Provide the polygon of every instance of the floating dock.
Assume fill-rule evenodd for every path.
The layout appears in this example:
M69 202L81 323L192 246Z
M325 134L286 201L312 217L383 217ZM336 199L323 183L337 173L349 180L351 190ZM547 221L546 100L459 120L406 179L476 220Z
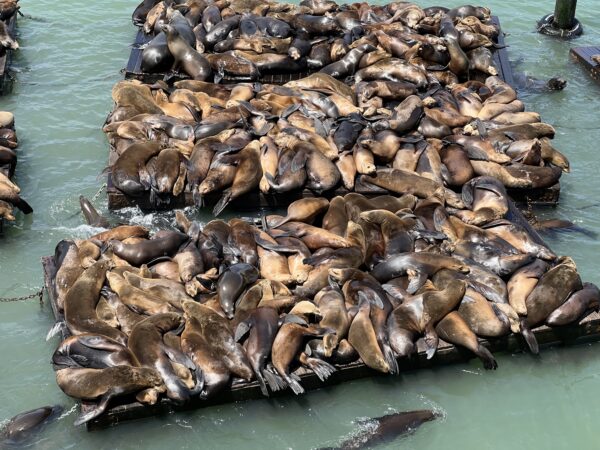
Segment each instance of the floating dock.
M195 399L184 405L178 405L166 398L162 398L156 405L150 406L137 402L133 396L116 398L105 413L86 424L88 431L97 430L129 421L180 411L187 411L214 405L251 400L264 399L257 382L247 382L234 379L229 389L224 389L216 397L206 400ZM600 340L600 314L594 313L587 317L578 325L572 325L559 328L551 328L543 326L533 330L540 347L581 344ZM441 341L434 357L428 361L421 341L418 341L418 354L409 359L403 358L398 360L400 372L405 372L469 361L475 357L471 352ZM301 368L294 372L300 376L303 387L308 391L314 390L348 381L375 376L384 375L370 368L358 361L344 365L336 365L337 371L323 383L313 372ZM527 345L521 335L511 334L501 338L480 340L492 353L527 351ZM56 269L53 256L42 257L45 285L50 303L56 320L64 320L63 316L57 306L53 286ZM511 201L508 219L526 228L533 238L540 243L544 243L519 211ZM290 390L272 393L272 397L293 396ZM84 413L91 406L82 401L81 408ZM69 335L63 334L63 339Z
M3 55L0 56L0 95L6 95L12 90L12 77L10 73L9 68L12 62L13 49L6 49ZM16 37L16 28L18 12L15 12L5 24L9 34L14 40Z
M107 182L108 208L114 210L138 205L142 211L170 210L195 205L193 195L187 184L184 193L172 199L168 204L154 205L150 200L150 193L146 192L140 197L128 197L115 187L109 173ZM232 201L228 208L237 211L244 211L278 207L285 207L297 199L317 196L311 191L305 189L281 194L264 194L257 190ZM153 83L159 80L173 82L184 78L182 74L172 73L160 73L152 74L144 73L141 69L142 47L150 41L152 37L146 35L140 27L136 36L135 40L125 72L125 79L136 79L146 83ZM526 205L555 206L558 202L560 194L560 183L548 188L528 190L509 190L509 194L513 200L519 204ZM500 32L493 53L494 61L499 73L498 76L514 87L514 80L503 32ZM289 81L307 76L311 73L296 73L294 74L274 74L263 77L260 81L264 83L283 84ZM384 190L374 190L357 182L354 192L360 193L364 195L377 195L389 193ZM340 195L344 195L350 191L341 188L332 191L324 192L319 196L330 198ZM220 199L220 192L204 199L204 206L213 206ZM111 148L109 152L109 165L113 164L117 158L115 150ZM229 78L222 81L225 83L233 83L245 80ZM500 27L500 22L498 16L492 16L492 22Z
M592 60L592 56L600 56L600 46L591 46L589 47L577 47L571 48L570 53L571 57L575 60L580 63L592 78L597 81L600 81L600 64Z

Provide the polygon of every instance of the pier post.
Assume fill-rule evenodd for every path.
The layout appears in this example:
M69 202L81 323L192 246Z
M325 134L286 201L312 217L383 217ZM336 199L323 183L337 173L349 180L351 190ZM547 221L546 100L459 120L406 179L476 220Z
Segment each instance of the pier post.
M551 36L558 37L564 39L569 39L577 37L583 33L583 28L581 24L575 17L577 0L556 0L555 9L554 13L549 14L543 17L538 23L538 32Z

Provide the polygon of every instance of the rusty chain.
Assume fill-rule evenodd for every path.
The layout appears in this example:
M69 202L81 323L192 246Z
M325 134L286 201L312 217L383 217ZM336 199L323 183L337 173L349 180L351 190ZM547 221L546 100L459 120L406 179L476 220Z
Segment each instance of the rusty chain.
M41 306L43 305L43 288L40 288L40 289L29 295L18 297L0 297L0 303L16 302L29 300L34 298L38 298Z

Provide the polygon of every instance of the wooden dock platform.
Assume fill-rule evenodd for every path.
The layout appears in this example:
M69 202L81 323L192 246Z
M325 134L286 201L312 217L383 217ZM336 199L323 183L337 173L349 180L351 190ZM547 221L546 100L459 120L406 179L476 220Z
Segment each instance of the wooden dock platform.
M103 415L87 423L87 430L91 431L105 428L126 422L179 411L187 411L215 405L251 400L264 399L257 382L247 382L240 380L234 380L230 388L224 390L214 398L207 400L196 398L184 405L177 405L167 398L162 398L160 402L152 406L144 405L138 402L132 397L124 397L116 399ZM600 340L600 315L593 313L579 324L559 328L539 327L533 331L541 348L553 346L583 344ZM404 358L398 360L400 372L404 372L466 362L475 357L472 353L440 340L437 352L432 359L427 360L422 343L418 344L419 353L410 359ZM382 374L369 368L359 361L349 364L336 366L338 370L326 382L322 382L310 371L299 369L296 373L300 376L302 386L308 391L319 389L357 379L375 376L393 376ZM480 340L493 353L504 352L526 352L527 346L522 336L513 334L497 339ZM56 305L52 285L52 280L55 269L53 256L42 257L45 284L55 317L59 320L63 318ZM272 393L272 397L293 397L293 393L288 390ZM86 404L81 404L82 411L86 410ZM498 370L503 370L501 364Z
M194 205L193 196L187 185L185 190L180 196L171 199L170 203L158 206L151 203L149 191L137 198L128 197L115 187L109 173L107 183L108 207L112 210L133 206L139 206L142 211L168 210ZM285 207L295 200L306 197L311 197L316 194L308 190L303 190L281 194L263 194L257 190L238 198L229 205L228 209L236 211L242 211L266 209L278 207ZM142 46L149 42L151 38L139 28L124 74L126 79L137 79L146 83L152 83L158 80L164 80L172 82L183 78L182 74L170 74L166 73L146 74L141 71ZM525 204L543 206L555 206L558 202L560 194L560 183L549 188L530 190L510 190L508 195L519 204ZM500 77L510 85L515 85L511 66L509 60L504 34L500 32L497 41L497 48L493 49L493 57ZM260 81L264 83L280 84L309 75L308 72L298 74L274 74L263 77ZM357 183L355 191L366 195L372 194L387 193L384 191L373 192L373 190ZM333 191L323 193L322 196L329 198L348 193L346 189L341 188ZM205 206L213 206L218 200L220 195L205 197ZM116 153L110 148L109 155L109 165L116 161ZM492 22L500 27L500 22L498 16L492 16ZM242 80L230 78L222 82L234 83Z
M0 55L0 95L7 95L12 89L12 77L9 69L12 62L12 58L13 50L9 49L6 49L3 55ZM5 24L9 34L14 40L16 37L16 31L17 17L18 13L15 13Z
M162 398L160 402L152 406L144 405L138 402L132 397L117 398L103 415L87 423L88 431L97 430L129 421L179 411L192 410L209 406L249 400L264 399L257 382L246 382L242 380L234 380L230 388L222 391L217 397L207 400L193 399L189 404L177 405L167 398ZM600 315L594 313L583 320L581 324L558 328L540 327L533 331L541 347L587 343L600 340ZM426 357L422 343L418 341L418 354L409 359L403 358L398 360L400 371L405 372L469 361L475 356L466 350L441 341L435 356L430 361ZM300 368L296 373L300 376L303 387L308 391L314 390L356 379L384 375L365 366L361 361L349 364L336 366L338 370L325 382L321 382L313 372ZM494 353L527 351L527 346L522 336L513 334L500 338L480 341ZM56 269L53 256L42 257L44 282L55 320L63 320L64 317L57 307L53 286ZM526 228L536 242L544 244L543 240L528 223L514 203L509 201L508 219ZM293 396L292 392L288 390L272 393L272 397ZM90 407L81 403L82 412ZM63 340L69 335L64 331Z
M588 47L577 47L571 48L570 53L571 57L576 61L580 63L583 67L594 80L599 81L600 79L600 64L599 64L592 60L592 57L597 55L600 56L600 46L592 46Z

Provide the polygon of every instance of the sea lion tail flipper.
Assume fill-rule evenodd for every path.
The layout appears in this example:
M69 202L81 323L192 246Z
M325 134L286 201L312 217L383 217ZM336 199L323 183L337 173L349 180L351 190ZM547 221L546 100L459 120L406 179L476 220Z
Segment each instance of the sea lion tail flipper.
M97 417L103 413L107 407L109 402L113 397L121 394L122 389L116 388L114 387L104 394L97 405L87 412L79 416L74 423L75 427L81 425Z
M266 383L265 378L262 373L258 369L255 373L261 392L265 397L269 397L269 394Z
M171 361L176 362L182 365L191 370L199 370L196 365L187 355L182 352L164 344L163 343L162 348L165 353Z
M281 113L281 118L283 118L285 119L290 116L293 112L297 111L300 107L300 104L294 103L293 104L284 109Z
M47 334L46 337L46 341L48 341L55 336L60 332L67 329L66 324L64 321L57 321L50 329Z
M293 374L290 374L286 379L288 385L296 395L304 394L305 390L300 383L300 379L297 375Z
M480 344L477 349L475 353L482 361L486 370L495 370L498 366L497 362L491 352L487 348Z
M248 322L244 321L239 323L235 331L235 335L234 338L236 342L239 342L249 331L251 327L251 326Z
M424 340L426 347L426 351L427 359L431 359L435 355L439 342L439 338L435 330L433 325L430 321L427 325L425 329Z
M291 162L291 169L292 173L294 173L304 168L305 165L308 158L307 152L303 151L298 151L294 156Z
M87 367L85 364L87 363L88 359L80 355L69 355L59 354L55 353L52 358L52 362L53 366L57 369L68 368L72 368Z
M536 338L526 322L526 320L521 320L520 325L521 330L521 334L524 338L531 352L535 355L539 354L539 346Z
M427 274L423 272L418 271L409 269L407 272L409 284L406 291L410 294L414 294L424 285L427 280Z
M320 359L312 357L307 357L303 360L306 364L318 377L323 382L337 370L334 366Z
M190 390L190 395L193 396L200 395L204 389L205 383L204 373L203 372L200 367L197 367L194 371L194 380L195 384L193 389Z
M389 367L389 374L399 374L399 367L394 353L389 343L385 342L381 344L381 349L384 356L385 360Z
M216 217L220 214L231 201L232 199L232 193L231 188L227 188L229 189L224 190L220 199L215 206L213 210L213 216Z
M29 214L33 213L33 210L31 206L23 199L19 197L17 202L13 205L15 206L25 214Z
M288 386L285 380L271 369L267 368L262 370L262 374L267 383L272 391L276 392L284 389Z

